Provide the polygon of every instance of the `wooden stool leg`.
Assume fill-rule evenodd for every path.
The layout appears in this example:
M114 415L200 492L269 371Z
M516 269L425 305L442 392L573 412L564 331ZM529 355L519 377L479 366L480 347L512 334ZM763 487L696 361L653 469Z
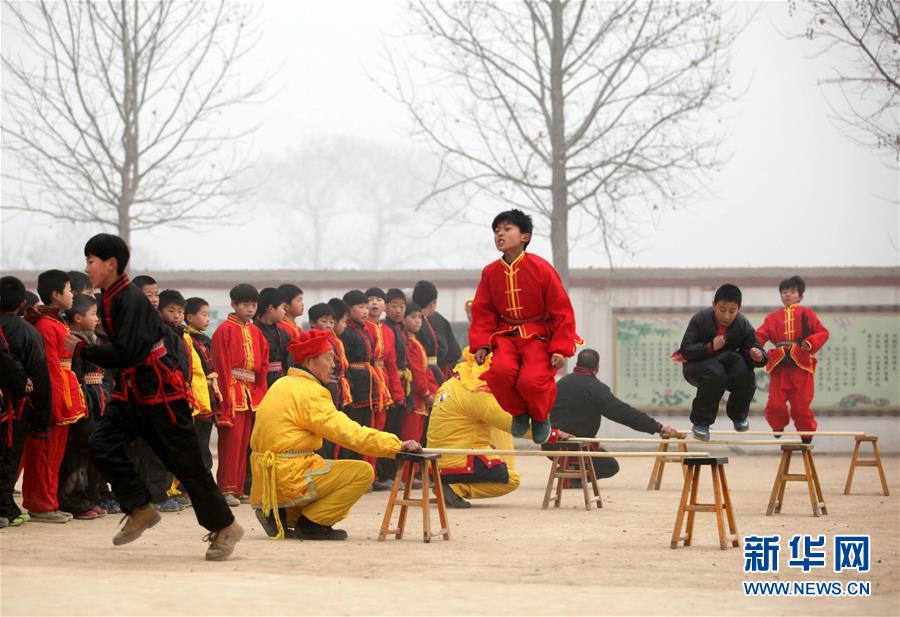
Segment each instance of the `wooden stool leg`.
M416 464L410 461L404 461L404 480L405 484L404 489L403 500L405 501L410 499L412 489L412 485L415 475ZM402 539L406 524L409 505L401 505L398 523L398 530L396 536L397 539Z
M691 485L692 486L688 503L693 506L697 504L697 498L700 480L700 466L696 464L693 468ZM691 545L696 512L692 509L687 512L686 535L684 545L689 546Z
M726 478L725 469L724 465L718 466L724 504L728 524L729 532L732 537L732 547L739 547L738 533L735 522L729 490Z
M877 437L871 442L872 444L874 457L879 474L884 496L889 496L889 492L888 485L882 463L877 443Z
M421 507L423 512L423 541L429 544L432 536L430 522L430 491L431 487L430 478L431 475L428 463L419 463L421 470L421 475L423 480L422 485Z
M783 473L775 507L775 513L780 513L783 505L785 490L788 482L786 478L790 473L790 467L792 459L792 451L786 451L786 459Z
M585 507L586 511L591 509L591 501L589 492L590 490L586 465L591 463L589 458L579 456L577 458L583 493Z
M684 518L685 508L691 487L691 483L692 475L687 475L684 477L682 493L676 515L675 526L669 548L675 549L679 546L682 530L682 526Z
M404 471L404 467L400 466L397 470L389 497L380 532L379 531L378 541L385 541L390 525L400 483L402 479Z
M439 518L442 529L442 536L445 541L450 541L450 530L446 511L446 507L442 490L442 481L440 475L439 465L435 459L430 462L435 484L436 502L437 502Z
M819 506L821 513L826 515L828 514L820 482L814 462L814 458L810 451L809 463L812 474L813 481Z
M724 550L729 546L726 540L723 513L723 500L718 471L718 465L711 465L711 471L713 486L714 508L720 543L720 549Z
M558 508L561 506L561 502L564 479L557 477L556 482L555 500L554 507ZM558 470L561 472L565 472L568 466L569 457L559 457L559 465Z
M679 452L688 452L687 444L683 441L679 441ZM684 463L684 458L682 458L680 464L683 475L689 472L687 467Z
M820 516L819 503L817 497L817 492L813 481L812 472L810 465L810 453L808 449L804 449L802 453L802 457L804 468L804 474L806 478L807 486L812 507L813 516L817 517Z
M783 479L786 457L788 453L783 451L776 474L766 513L767 516L771 516L774 512L777 498Z
M542 506L542 510L547 510L549 506L550 501L553 488L554 479L556 478L556 473L558 466L558 459L551 459L551 466L543 501Z
M598 509L602 509L603 505L598 485L598 482L592 459L588 459L588 472L594 496L596 497L597 507Z
M661 485L664 462L661 460L665 457L655 457L654 464L651 473L650 480L647 487L647 490L659 490ZM657 452L668 452L668 442L664 441L659 446Z
M844 491L844 495L850 495L851 487L861 447L861 439L857 435L854 450L852 456Z

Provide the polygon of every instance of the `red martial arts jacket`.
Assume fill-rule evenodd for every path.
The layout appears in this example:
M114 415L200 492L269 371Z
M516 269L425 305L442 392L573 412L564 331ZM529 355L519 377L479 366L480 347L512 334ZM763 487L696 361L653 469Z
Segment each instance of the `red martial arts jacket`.
M427 416L430 410L426 408L425 397L436 394L439 386L433 373L429 368L425 349L421 342L414 336L408 336L406 344L407 365L412 376L412 383L413 407L411 411L422 413Z
M377 370L381 370L384 375L388 390L393 403L401 405L405 402L405 394L401 384L397 365L396 342L394 332L385 324L370 319L365 322L365 328L374 344L373 351L373 363Z
M269 351L268 344L262 332L250 323L244 323L231 313L226 320L218 326L212 338L214 363L222 396L221 411L216 424L228 427L233 425L234 413L255 410L261 401L267 389L267 376L269 364Z
M761 346L770 341L777 346L768 352L768 361L765 368L766 372L770 373L788 358L787 362L793 362L797 367L810 373L815 373L817 361L812 355L818 351L829 338L830 333L822 324L815 312L810 308L796 304L774 311L767 315L763 323L756 331L756 336Z
M65 341L70 331L68 326L59 317L58 310L42 306L28 311L26 317L40 333L44 343L44 348L51 387L51 422L56 425L72 424L87 415L86 401L75 374L72 370L72 353L66 350Z
M485 267L472 304L472 323L469 330L469 349L476 350L483 347L490 348L494 336L516 331L523 338L538 337L548 339L548 353L570 357L574 354L576 345L583 344L575 329L575 320L573 308L557 272L547 261L533 254L524 252L509 265L501 258Z
M278 325L281 329L288 333L292 340L293 339L300 336L302 329L292 320L288 317L284 317Z

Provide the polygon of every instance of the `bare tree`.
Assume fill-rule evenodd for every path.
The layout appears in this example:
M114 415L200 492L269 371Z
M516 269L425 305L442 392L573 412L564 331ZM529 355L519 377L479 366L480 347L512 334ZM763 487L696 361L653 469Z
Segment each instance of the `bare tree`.
M522 0L518 2L422 2L411 5L413 42L428 41L427 49L408 49L405 57L395 48L390 55L395 83L387 90L408 108L418 132L436 149L443 161L433 187L421 203L439 201L452 193L465 204L486 196L537 214L548 224L554 264L567 281L570 249L578 234L595 239L610 256L614 246L625 247L635 238L628 225L638 211L652 214L697 192L704 172L721 162L718 149L723 135L714 112L729 96L728 52L739 30L728 23L729 7L716 3L644 2L636 0L597 3L587 0Z
M3 146L15 155L15 170L4 170L5 179L20 183L19 199L3 207L38 213L65 220L112 226L128 242L132 232L162 225L187 225L226 217L239 194L231 181L247 166L241 140L255 129L233 130L225 115L233 106L255 100L268 78L256 76L250 83L240 83L235 68L258 41L250 28L256 12L252 6L227 2L135 1L102 2L3 2L4 17L21 43L3 56L5 117L2 124Z
M802 3L808 21L804 37L820 45L817 55L827 54L850 54L853 61L847 65L853 68L845 71L835 66L832 76L821 81L823 85L834 86L842 101L836 105L829 101L836 123L851 139L864 146L888 153L894 165L900 162L900 3L895 0L856 0L850 1L812 0ZM791 14L797 10L797 1L789 3Z

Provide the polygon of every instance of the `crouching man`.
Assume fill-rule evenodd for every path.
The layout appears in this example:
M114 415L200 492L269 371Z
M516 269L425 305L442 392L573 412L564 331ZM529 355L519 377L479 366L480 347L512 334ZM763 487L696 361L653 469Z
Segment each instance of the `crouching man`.
M334 407L330 393L325 385L331 377L334 364L334 354L328 331L310 330L289 343L288 349L294 358L296 368L292 368L269 388L259 407L250 442L251 448L252 485L250 499L258 519L269 536L282 540L287 526L295 537L306 540L345 540L346 531L333 529L333 525L346 517L353 506L373 483L374 471L369 462L354 460L327 460L314 452L322 447L323 438L366 456L392 458L398 452L420 452L422 447L415 441L402 442L394 435L359 425Z

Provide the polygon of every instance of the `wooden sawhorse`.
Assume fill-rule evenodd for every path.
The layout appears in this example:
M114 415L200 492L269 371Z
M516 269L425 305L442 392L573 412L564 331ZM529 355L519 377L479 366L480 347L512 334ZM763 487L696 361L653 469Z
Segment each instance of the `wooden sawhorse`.
M406 524L408 507L418 507L422 509L423 517L423 541L428 544L434 536L442 536L444 540L450 541L450 533L438 464L439 454L417 454L402 452L396 455L396 460L402 462L397 471L389 497L378 541L384 541L388 535L393 535L398 539L402 539ZM441 528L437 533L431 533L430 508L431 504L437 505ZM422 485L420 498L412 498L413 482L417 467L421 470ZM400 510L397 528L390 528L394 507L400 505ZM429 477L433 478L436 497L432 498L429 493L431 484ZM402 499L398 499L398 492L402 482L405 490Z
M554 507L560 508L563 485L566 479L580 479L584 497L585 510L590 510L593 502L599 510L603 507L592 459L580 456L573 449L573 455L558 457L552 460L549 477L541 509L548 509L555 482L556 482L555 495L552 499ZM583 443L579 446L581 451L592 451L590 443ZM574 463L574 468L569 467L570 462Z
M715 513L720 545L720 549L725 550L728 546L739 547L739 541L724 466L728 461L727 457L708 457L685 457L683 463L685 468L684 483L670 546L673 550L683 541L685 548L692 543L695 512L710 512ZM714 504L703 504L697 502L701 466L709 466L711 470ZM685 511L688 517L684 527L685 535L681 535ZM727 518L728 533L725 532L725 522Z
M882 489L884 496L889 496L889 490L877 443L879 437L866 435L862 436L857 435L854 440L856 440L844 492L845 495L849 495L855 471L857 466L864 467L877 467L879 473ZM859 459L860 449L863 442L871 443L874 455L874 459Z
M766 515L770 516L774 513L780 513L787 481L803 481L807 483L813 514L816 518L822 514L828 514L819 480L812 455L813 446L806 444L781 446L782 454L769 502ZM790 474L790 467L791 459L794 452L801 452L804 468L804 474Z

